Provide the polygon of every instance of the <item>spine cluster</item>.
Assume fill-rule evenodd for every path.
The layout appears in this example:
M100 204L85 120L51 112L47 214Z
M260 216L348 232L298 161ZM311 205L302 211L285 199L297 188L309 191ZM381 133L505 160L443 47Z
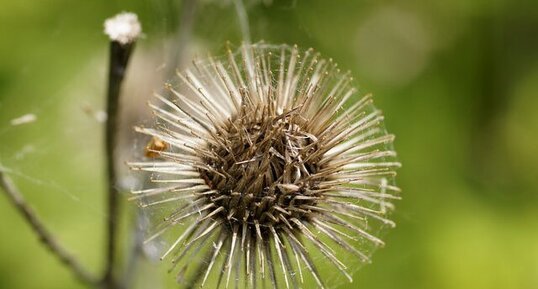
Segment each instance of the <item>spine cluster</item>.
M179 268L178 280L188 286L214 284L228 288L231 283L248 289L266 284L274 288L295 288L311 279L320 288L327 287L318 263L325 263L338 270L351 281L350 267L344 262L354 259L369 263L371 251L384 243L374 234L386 226L395 226L386 216L393 209L392 200L398 199L399 189L393 185L397 162L391 145L394 137L384 130L382 113L375 109L369 96L356 101L356 89L351 86L352 79L346 74L342 74L332 60L325 60L311 49L302 53L295 47L262 44L242 45L236 54L229 51L226 57L193 62L192 68L178 74L180 84L166 84L164 95L156 95L157 104L150 104L158 120L154 127L138 127L137 131L152 137L152 144L160 143L159 148L148 144L145 161L129 163L132 169L151 172L153 186L133 193L133 197L155 217L154 230L146 242L161 239L170 240L161 257L172 256L172 263Z

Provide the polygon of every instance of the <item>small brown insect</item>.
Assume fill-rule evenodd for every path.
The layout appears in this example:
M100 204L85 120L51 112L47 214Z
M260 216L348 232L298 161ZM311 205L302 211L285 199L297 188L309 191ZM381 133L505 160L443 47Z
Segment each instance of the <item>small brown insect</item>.
M164 151L164 150L168 149L169 145L169 144L162 140L156 137L152 137L152 138L145 148L145 156L149 158L156 158L160 157L160 152Z

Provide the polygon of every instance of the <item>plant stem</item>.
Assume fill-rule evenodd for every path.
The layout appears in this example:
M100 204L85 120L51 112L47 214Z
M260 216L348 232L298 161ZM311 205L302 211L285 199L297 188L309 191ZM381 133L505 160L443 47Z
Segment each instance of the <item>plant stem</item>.
M196 17L196 11L199 4L197 0L183 0L181 6L180 11L177 12L180 16L177 30L173 40L172 48L170 52L170 64L168 67L166 78L173 77L178 69L182 70L185 64L185 58L192 34L193 27Z
M233 0L234 4L238 18L239 24L244 42L248 44L252 43L251 42L250 33L250 29L247 11L242 0Z
M103 283L107 284L107 288L116 288L114 273L114 269L116 261L116 254L117 229L119 214L119 203L118 205L119 191L117 185L117 180L115 162L115 149L117 141L118 119L119 97L121 88L129 58L134 47L134 43L121 44L116 41L110 41L110 63L108 79L107 104L107 116L105 138L106 160L107 177L108 181L107 204L108 204L107 233L106 268Z
M9 200L29 224L40 240L67 268L69 268L78 279L85 284L94 286L98 283L96 278L86 271L83 267L56 239L45 227L43 223L26 202L16 186L6 174L2 167L0 165L0 188L2 188Z

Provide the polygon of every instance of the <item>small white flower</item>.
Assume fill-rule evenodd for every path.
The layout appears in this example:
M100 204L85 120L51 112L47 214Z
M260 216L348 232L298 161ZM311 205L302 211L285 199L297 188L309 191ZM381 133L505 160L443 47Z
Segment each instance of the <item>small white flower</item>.
M142 30L141 25L136 14L127 12L123 12L112 17L106 20L104 24L104 33L109 36L112 41L116 41L123 45L125 45L133 42L141 36Z

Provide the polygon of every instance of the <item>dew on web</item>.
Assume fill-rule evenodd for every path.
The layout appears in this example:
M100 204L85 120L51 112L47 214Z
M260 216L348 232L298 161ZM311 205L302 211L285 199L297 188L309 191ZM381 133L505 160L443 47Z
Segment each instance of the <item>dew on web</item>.
M98 159L100 144L100 123L84 114L83 102L88 104L93 101L95 107L97 102L93 95L99 95L91 85L86 84L90 77L99 68L90 62L87 67L69 79L63 87L45 97L40 95L24 106L17 105L15 99L6 99L0 107L3 122L0 125L0 137L3 141L0 153L0 161L6 174L12 177L18 185L24 188L23 194L30 199L47 200L33 205L39 209L49 207L73 207L95 218L95 223L101 222L104 217L104 212L93 196L101 188L91 184L102 178L92 167L98 162L87 162L92 159ZM96 79L93 85L97 89L100 80Z

